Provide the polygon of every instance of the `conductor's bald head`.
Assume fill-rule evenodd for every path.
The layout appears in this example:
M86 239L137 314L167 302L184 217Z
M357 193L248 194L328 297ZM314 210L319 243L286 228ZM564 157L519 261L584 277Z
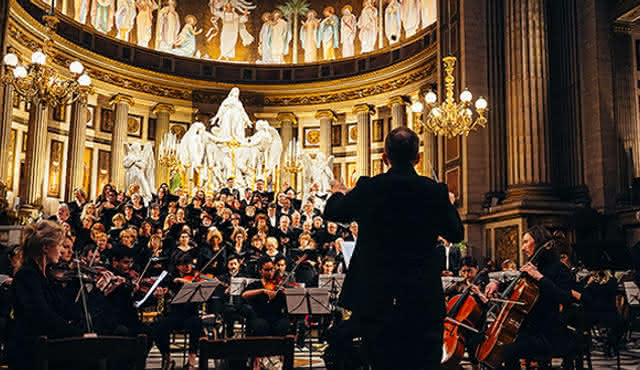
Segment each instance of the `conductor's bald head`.
M400 166L413 165L418 161L419 139L415 132L404 126L396 128L389 133L385 140L385 160L392 166Z

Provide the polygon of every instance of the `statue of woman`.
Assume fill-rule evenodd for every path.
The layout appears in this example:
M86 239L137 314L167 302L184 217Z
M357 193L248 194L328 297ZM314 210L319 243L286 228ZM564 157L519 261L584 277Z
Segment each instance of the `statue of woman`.
M245 135L245 127L252 127L252 123L239 98L239 89L234 87L225 99L220 106L216 116L211 119L211 125L220 127L218 139L223 142L229 142L234 139L241 144L246 142Z
M126 185L127 189L130 185L137 184L140 186L140 192L146 203L150 202L152 198L152 190L154 187L154 178L155 162L151 143L145 144L143 149L140 144L136 143L130 145L125 143L125 146L128 150L123 162L126 172Z

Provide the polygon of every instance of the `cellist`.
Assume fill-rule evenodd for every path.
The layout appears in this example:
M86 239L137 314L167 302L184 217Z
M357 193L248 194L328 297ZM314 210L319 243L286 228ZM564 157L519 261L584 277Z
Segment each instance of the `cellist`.
M557 252L552 248L541 251L535 265L528 261L520 270L532 278L539 288L539 295L535 304L523 322L518 333L517 340L505 346L503 354L503 364L505 369L520 369L519 360L523 358L531 358L556 352L567 352L569 342L565 328L561 323L560 314L560 305L567 306L573 301L570 292L573 283L570 272L565 265L560 262ZM523 236L521 250L529 260L540 247L553 240L551 233L543 226L537 225L528 229ZM485 293L488 297L492 297L499 290L497 281L491 281L487 286Z

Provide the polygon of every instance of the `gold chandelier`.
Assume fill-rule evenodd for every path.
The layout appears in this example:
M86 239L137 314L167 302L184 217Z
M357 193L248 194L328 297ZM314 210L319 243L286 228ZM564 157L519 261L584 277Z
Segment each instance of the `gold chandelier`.
M487 100L482 97L478 98L475 103L476 119L471 108L472 94L467 88L460 95L460 102L454 101L454 87L455 79L453 74L456 58L451 56L443 58L443 59L446 76L444 77L446 93L446 97L444 102L437 104L437 95L431 90L424 96L428 111L426 119L418 121L422 126L436 135L451 137L464 135L467 136L470 132L478 127L485 127L487 120L485 117L488 105ZM422 113L424 110L424 106L419 100L413 104L411 108L414 113Z
M59 19L53 14L53 5L49 15L44 16L46 27L46 37L43 47L32 54L30 64L26 65L21 64L17 55L11 52L4 56L3 61L6 70L1 80L5 85L12 85L17 93L28 101L36 104L44 103L52 107L70 104L79 99L85 103L91 88L91 80L84 67L79 61L70 62L69 69L73 78L66 78L58 74L53 67L47 65L48 52L52 50L53 44L52 34Z

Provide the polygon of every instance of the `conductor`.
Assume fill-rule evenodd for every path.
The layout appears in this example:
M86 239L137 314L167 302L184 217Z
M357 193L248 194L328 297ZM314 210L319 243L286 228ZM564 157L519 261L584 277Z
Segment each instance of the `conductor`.
M339 181L332 181L331 197L327 201L324 213L326 219L341 222L357 221L360 231L356 246L346 277L340 299L340 305L352 311L352 318L357 318L360 322L366 352L373 369L437 369L440 365L445 305L440 277L441 259L436 248L438 235L452 242L462 241L464 232L461 221L453 203L454 198L445 185L417 174L413 167L419 160L419 137L407 127L400 127L391 131L385 140L384 163L391 167L386 173L373 177L362 176L350 191Z

